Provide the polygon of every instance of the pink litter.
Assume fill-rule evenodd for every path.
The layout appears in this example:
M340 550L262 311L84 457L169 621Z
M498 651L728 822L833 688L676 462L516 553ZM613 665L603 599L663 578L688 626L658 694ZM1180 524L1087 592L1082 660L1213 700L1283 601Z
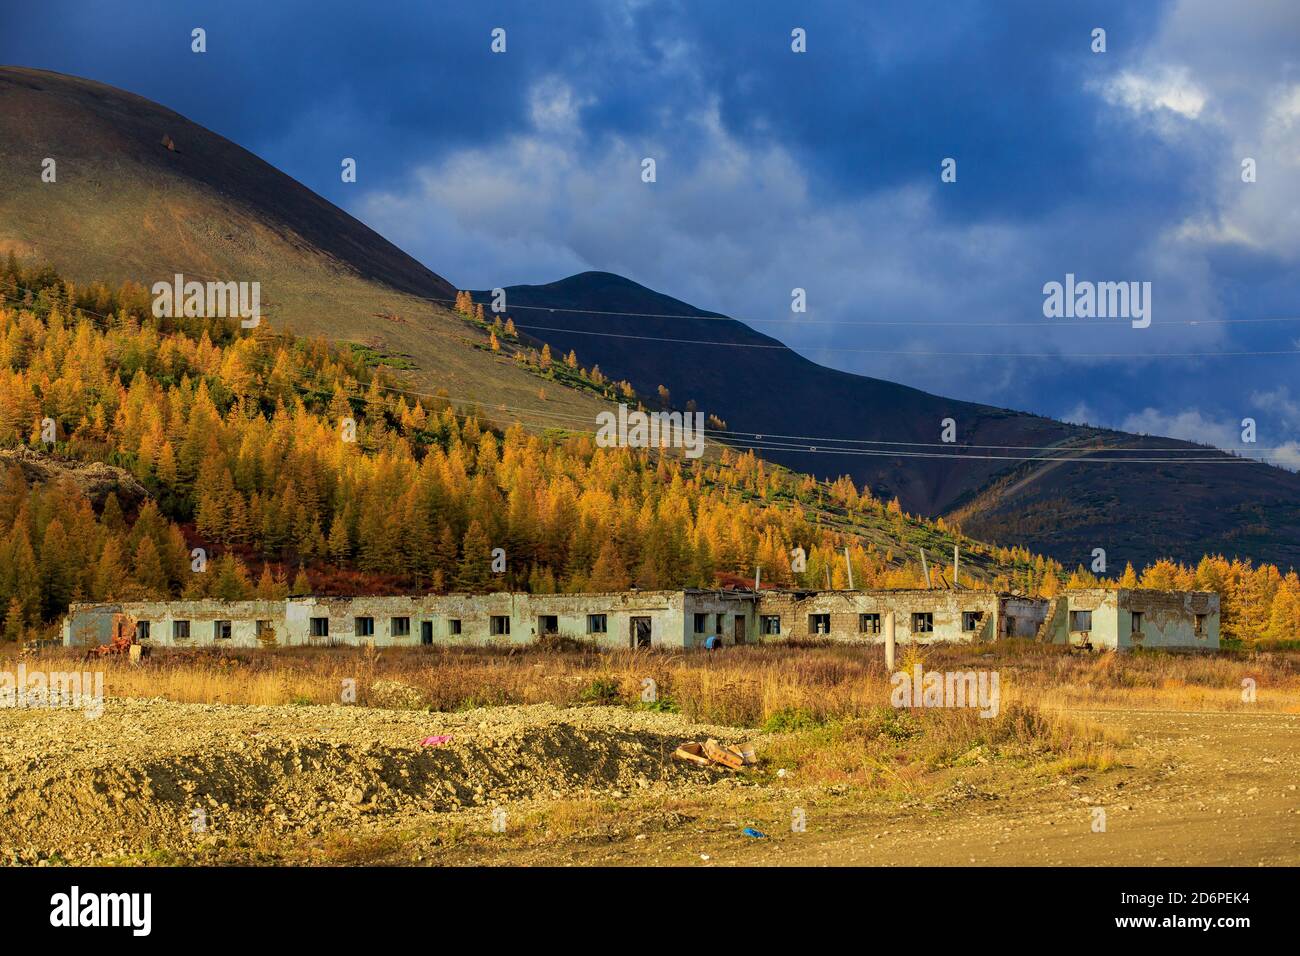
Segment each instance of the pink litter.
M453 738L449 735L434 735L424 738L421 742L421 746L439 746L449 742Z

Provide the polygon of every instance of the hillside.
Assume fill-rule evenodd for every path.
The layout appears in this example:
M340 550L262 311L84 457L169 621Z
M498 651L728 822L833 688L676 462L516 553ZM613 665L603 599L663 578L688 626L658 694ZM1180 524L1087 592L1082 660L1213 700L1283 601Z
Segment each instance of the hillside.
M733 443L755 447L766 458L825 479L846 474L884 499L896 495L906 510L930 516L945 515L975 537L1007 544L1022 544L1071 566L1090 561L1092 548L1105 547L1111 562L1147 563L1165 555L1188 562L1205 553L1225 552L1300 567L1300 475L1255 462L1241 460L1186 442L1072 425L1029 414L946 398L894 383L824 368L742 323L697 308L610 273L588 272L549 284L507 288L507 300L519 328L633 383L639 394L653 396L659 384L668 388L675 405L691 400L725 420ZM1084 457L1094 445L1169 449L1128 455L1139 458L1183 455L1227 461L1194 463L1019 462L984 456ZM938 445L942 419L956 420L959 440L955 448ZM1051 448L1040 452L977 448L982 445Z
M417 388L443 387L459 398L592 419L602 405L587 395L553 386L542 400L536 377L478 347L487 341L439 302L454 297L452 285L354 218L236 144L151 101L96 82L38 70L0 67L0 255L13 251L24 262L53 263L62 275L84 283L134 281L147 287L180 271L189 278L260 282L263 308L271 327L361 344L409 372L407 377ZM56 183L41 182L42 160L56 159Z
M1095 547L1107 549L1112 570L1169 556L1187 562L1218 552L1291 566L1300 565L1300 475L1206 451L1228 463L1100 463L1014 461L1023 451L978 449L982 446L1046 447L1045 457L1084 456L1091 445L1197 450L1189 443L1072 426L1030 414L953 400L900 385L825 368L738 322L701 310L608 273L586 273L547 285L510 288L511 316L525 338L493 352L487 327L449 309L453 286L352 217L234 143L150 101L94 82L31 69L0 68L0 254L14 252L26 263L53 262L62 275L82 283L131 281L148 285L173 274L260 282L268 329L352 343L369 363L392 367L395 383L426 393L441 389L459 409L475 403L521 420L534 433L553 426L587 431L619 391L585 387L580 372L597 364L607 381L625 380L643 397L665 385L676 408L691 402L726 421L732 445L753 447L770 461L829 480L846 473L884 502L896 496L905 512L947 518L972 536L1009 546L1026 545L1071 567L1088 562ZM578 375L540 365L528 347L543 342L558 356L576 352ZM941 420L956 420L960 445L936 447ZM41 182L41 162L57 158L57 183Z
M62 612L71 600L173 595L239 597L305 592L493 590L567 591L706 586L751 580L758 563L768 584L846 587L845 549L858 587L920 586L919 547L940 567L961 543L963 584L1056 590L1064 569L1020 550L990 548L864 495L844 480L827 485L727 450L712 459L596 446L589 435L529 434L511 415L466 414L438 395L414 395L351 351L208 319L158 319L130 303L130 289L110 295L105 318L81 310L75 289L41 269L15 274L0 266L0 287L41 286L29 306L0 308L0 449L0 491L0 609L11 637ZM48 415L56 428L52 447L31 426ZM191 562L193 548L202 547L213 563L197 573ZM793 568L789 553L797 545L807 551L807 569ZM498 574L491 567L493 548L503 548L507 567Z

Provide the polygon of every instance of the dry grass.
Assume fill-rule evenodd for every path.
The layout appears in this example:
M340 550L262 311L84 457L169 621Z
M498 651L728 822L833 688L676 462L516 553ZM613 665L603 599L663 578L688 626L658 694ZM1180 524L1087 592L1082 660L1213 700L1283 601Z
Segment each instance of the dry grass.
M684 792L632 791L621 795L565 796L528 802L512 809L509 834L489 833L486 813L376 832L341 830L288 838L277 834L207 851L213 858L340 865L465 857L518 851L544 854L557 847L579 847L691 827L719 831L741 820L759 820L764 830L788 817L791 800L827 811L843 799L845 815L887 807L944 807L953 799L975 799L1113 770L1132 757L1123 732L1105 729L1065 710L1128 706L1241 710L1240 680L1255 679L1260 709L1294 710L1300 698L1300 657L1283 653L1192 656L1171 654L1083 655L1033 644L1012 643L995 646L904 648L898 670L998 672L1002 700L995 716L984 718L974 708L894 707L882 649L825 644L773 645L704 651L443 648L419 649L310 648L259 650L157 650L138 667L120 659L83 663L68 649L25 660L29 669L105 668L105 691L111 696L265 705L336 702L349 681L360 705L456 710L480 706L549 702L562 706L606 705L677 710L694 721L764 729L753 737L761 762L737 778L737 786ZM642 697L647 678L656 682L657 699L651 704Z
M977 767L992 764L1039 768L1051 773L1109 769L1117 763L1115 747L1124 741L1121 735L1023 703L1012 703L987 720L971 709L928 709L913 711L881 707L864 717L833 721L821 727L774 738L764 750L764 769L774 773L782 769L798 772L799 780L870 787L912 796L933 771L955 767Z
M159 697L186 702L270 705L340 702L346 686L355 687L356 704L378 706L418 706L446 712L480 706L550 702L562 706L617 703L677 711L703 722L755 727L798 720L811 725L845 719L867 719L889 704L890 684L881 649L843 646L775 644L713 651L488 649L464 647L401 649L314 648L234 651L159 649L139 667L118 659L82 663L70 650L49 650L38 660L48 669L104 669L108 696ZM1300 654L1227 652L1212 656L1160 653L1082 655L1042 645L1013 643L981 646L937 646L904 652L899 669L919 663L928 671L997 671L1004 707L1016 701L1048 708L1142 707L1196 710L1267 710L1300 713ZM1242 702L1242 681L1254 680L1258 699L1252 704ZM643 702L647 679L654 680L655 703ZM393 700L392 681L415 692ZM18 661L11 653L0 667L12 671Z

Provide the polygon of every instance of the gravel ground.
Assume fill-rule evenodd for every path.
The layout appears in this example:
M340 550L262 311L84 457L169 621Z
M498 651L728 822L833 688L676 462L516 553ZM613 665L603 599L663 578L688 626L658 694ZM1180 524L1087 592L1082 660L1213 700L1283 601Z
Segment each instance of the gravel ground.
M92 862L166 849L188 858L206 849L269 834L280 840L298 833L306 837L356 824L416 822L431 815L490 808L513 801L618 796L625 792L709 784L726 772L694 768L669 759L679 742L712 736L727 744L744 742L746 731L693 724L679 716L607 707L562 709L549 705L501 707L449 714L334 706L270 707L184 704L161 700L109 699L98 720L69 709L0 709L0 863ZM451 735L441 746L420 746L429 735Z

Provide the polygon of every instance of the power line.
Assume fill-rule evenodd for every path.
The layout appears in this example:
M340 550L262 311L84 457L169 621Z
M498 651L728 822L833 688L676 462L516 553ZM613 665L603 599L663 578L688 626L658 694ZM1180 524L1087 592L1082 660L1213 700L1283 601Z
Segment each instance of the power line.
M796 324L823 324L831 326L869 327L1017 328L1037 327L1054 328L1126 328L1130 320L1059 320L1023 322L944 321L922 320L826 320L783 318L752 318L742 319L726 316L583 309L563 306L529 305L511 305L506 311L526 310L569 314L736 322L747 325L757 323ZM807 351L846 351L867 354L962 357L1090 358L1175 358L1261 356L1298 354L1299 350L1215 352L1199 353L1103 353L939 352L840 348L829 346L797 346ZM1241 324L1300 323L1300 317L1264 317L1260 318L1175 320L1152 323L1151 328L1181 325L1191 327ZM781 345L772 346L753 343L724 343L671 339L646 336L642 338L687 344L716 345L761 348L786 348L794 351L796 347ZM394 289L395 294L442 305L454 305L455 299L421 295ZM538 326L520 326L539 330L613 336L617 334ZM81 244L42 238L41 243L84 250L91 247ZM96 248L94 253L134 264L137 260ZM183 268L182 273L213 281L225 281L213 276Z
M1037 322L934 321L930 320L821 320L802 318L739 318L722 315L701 315L600 310L557 306L512 304L501 314L523 310L606 316L736 322L742 324L769 323L820 324L839 326L888 327L997 327L1020 328L1027 327L1130 328L1130 320L1056 320ZM1283 323L1300 322L1300 317L1272 317L1264 318L1171 320L1152 324L1151 328L1183 325L1192 326L1261 323ZM419 297L427 301L454 304L454 299L431 297Z
M1104 446L1098 447L991 445L974 444L953 446L947 443L910 441L906 442L810 436L795 436L705 428L704 432L725 443L744 448L805 454L830 454L863 457L900 457L1016 461L1120 463L1237 463L1268 462L1282 458L1261 456L1237 457L1225 451L1211 457L1110 458L1097 456L1097 452L1112 454L1160 453L1165 455L1206 454L1206 448L1168 448L1160 446ZM473 404L488 416L495 410L522 412L534 416L588 424L590 419L568 414L518 406L494 405L476 397L443 395L376 383L381 390L450 403ZM970 449L1078 452L1072 455L1050 456L969 454L961 450ZM853 445L883 445L887 448L825 447L798 444L805 441L828 442ZM296 343L304 341L288 333L264 329L260 335ZM903 450L917 447L950 448L950 452L926 452ZM565 431L594 435L599 431L563 425ZM77 310L111 321L113 317L74 305ZM560 427L547 422L520 422L535 428ZM736 436L751 436L754 441L736 441ZM1287 445L1257 451L1289 450ZM261 370L271 371L269 357ZM295 383L294 388L306 392L306 387Z
M1103 463L1236 463L1241 464L1260 463L1263 459L1238 457L1222 452L1201 458L1098 458L1095 452L1140 451L1196 452L1207 455L1209 449L1115 448L1078 448L1079 454L1060 457L971 454L909 451L886 449L860 449L822 448L761 440L756 442L726 442L744 448L817 454L838 454L862 457L907 457L1015 461L1067 462L1084 461ZM493 407L473 398L427 393L378 383L376 387L384 391L448 402L462 401L479 406L485 415L491 415ZM497 409L508 409L588 424L588 419L562 413L497 405ZM971 446L1007 449L1044 450L1053 446ZM587 428L566 427L564 431L598 436L599 431ZM921 446L934 445L942 448L941 443L914 443ZM705 429L709 433L726 435L731 433ZM1058 447L1062 453L1071 449Z
M858 439L820 438L812 436L794 436L705 428L704 433L729 439L742 435L754 436L755 443L739 443L741 447L764 448L825 454L871 454L878 457L986 458L991 460L1044 461L1072 461L1087 457L1091 460L1151 462L1171 461L1218 462L1227 458L1232 461L1248 463L1262 459L1235 457L1221 450L1206 458L1095 459L1095 453L1127 453L1210 454L1209 448L1168 448L1160 446L1069 446L965 445L937 442L904 442ZM445 401L458 401L479 406L486 415L495 410L509 410L586 424L591 421L584 417L517 406L493 405L473 397L442 395L378 383L381 390L417 397ZM947 454L897 451L892 449L822 448L792 443L796 441L826 441L854 444L944 448L951 449ZM956 453L969 448L1000 450L1050 451L1062 452L1075 451L1080 454L1056 458L1021 456L987 456ZM589 429L571 428L566 430L590 434L599 434ZM1284 450L1287 446L1276 448L1262 448L1258 451Z
M870 349L835 346L802 346L794 347L778 344L720 342L581 330L520 324L516 322L516 328L625 339L696 345L792 351L812 351L928 357L1082 359L1112 359L1207 358L1288 355L1300 355L1300 349L1280 350L1259 350L1222 352L1103 353L1029 352L964 352Z
M1166 457L1144 458L1122 457L1097 457L1093 451L1109 452L1117 449L1079 449L1080 454L1059 457L976 454L950 454L939 452L927 452L881 449L850 449L836 448L830 449L808 446L760 442L756 444L740 443L744 447L775 451L787 451L805 454L841 455L858 457L909 458L931 458L969 460L986 460L1036 462L1143 463L1214 463L1255 464L1271 462L1273 458L1238 457L1224 452L1213 457L1193 458L1184 457L1176 458Z

